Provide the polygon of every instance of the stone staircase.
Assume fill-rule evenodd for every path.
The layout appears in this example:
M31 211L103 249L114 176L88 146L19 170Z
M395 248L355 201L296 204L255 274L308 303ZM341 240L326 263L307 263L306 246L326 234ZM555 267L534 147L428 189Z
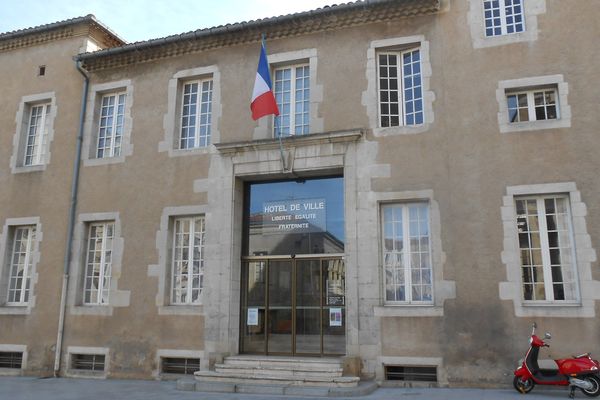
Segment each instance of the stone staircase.
M259 385L295 386L329 388L356 388L359 382L359 377L343 376L342 359L331 358L285 357L240 355L227 357L222 364L215 364L215 371L199 371L195 373L195 379L197 383L218 383L238 385L250 384ZM201 386L209 387L207 385L196 385Z

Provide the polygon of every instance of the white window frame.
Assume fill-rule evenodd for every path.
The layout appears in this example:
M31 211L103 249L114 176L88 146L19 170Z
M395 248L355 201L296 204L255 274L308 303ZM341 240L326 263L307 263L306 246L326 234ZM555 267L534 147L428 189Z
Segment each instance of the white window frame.
M508 123L515 124L539 121L551 121L560 119L560 108L558 90L554 87L547 88L537 88L529 90L513 91L506 91L506 98L509 118ZM542 93L545 99L546 92L552 92L555 98L555 102L553 105L556 109L556 118L546 118L538 120L537 117L536 111L535 96L536 93ZM526 108L524 107L519 107L518 102L518 95L526 95L527 101L528 117L528 121L510 121L510 113L511 109L508 105L508 98L511 96L517 96L517 116L519 108ZM546 113L547 111L548 103L543 105Z
M567 303L579 304L580 300L580 296L579 281L577 267L576 253L571 214L571 207L568 194L547 194L542 195L518 196L514 198L515 204L515 211L517 208L516 203L520 200L536 200L536 204L543 269L543 281L545 293L545 299L541 300L526 300L524 294L525 283L521 275L521 298L524 303L529 304L569 304ZM566 222L568 226L569 247L571 251L571 259L569 261L573 269L572 273L574 279L575 295L575 299L556 300L554 296L552 271L550 253L550 248L548 239L547 216L545 201L547 199L558 199L556 198L565 199L567 214ZM517 224L518 216L515 225L518 235L519 229ZM560 258L564 257L561 245ZM522 261L519 267L524 268ZM531 242L530 245L527 249L531 249ZM520 252L524 249L520 247Z
M434 294L434 271L432 254L431 213L431 208L429 202L396 202L394 203L385 203L381 204L381 246L384 282L384 304L397 305L433 305L435 301ZM413 284L412 279L412 254L410 243L410 206L426 206L427 211L428 253L430 284L431 300L413 300L412 291ZM385 247L385 227L386 223L385 216L385 208L400 207L402 208L403 249L401 250L404 266L394 267L394 269L404 269L405 300L391 300L387 298L387 276L386 253L388 253ZM406 257L407 249L411 257ZM394 220L393 225L398 222ZM396 251L391 252L396 254Z
M211 76L210 78L183 81L181 87L181 95L180 104L181 108L179 130L177 148L180 150L186 150L204 148L210 146L211 142L213 95L214 82ZM195 101L196 111L194 119L194 124L195 128L193 134L194 144L191 146L183 146L183 130L188 126L184 126L184 118L189 117L189 114L185 116L184 111L186 106L185 101L187 96L185 92L186 86L194 84L198 84L198 90L195 95ZM202 98L206 92L208 96L208 101L203 103ZM207 107L207 112L202 114L202 107L205 103ZM201 127L206 127L206 135L201 134ZM204 124L200 123L204 114L207 120ZM204 90L204 83L208 84L208 89ZM204 144L201 143L203 138L206 138ZM189 140L190 136L185 139Z
M522 27L521 31L508 32L508 25L506 10L507 7L515 7L515 4L513 4L506 6L506 0L483 0L483 18L484 36L489 38L494 37L517 34L524 32L528 29L525 24L525 17L524 0L511 0L511 2L518 1L521 3L517 6L520 6L521 10L520 14ZM487 34L487 29L486 23L488 19L485 14L486 12L485 3L489 1L498 1L499 3L500 24L501 34L495 34L495 32L491 35ZM488 29L495 30L495 25ZM513 20L512 26L518 24ZM513 14L512 17L514 18L518 14ZM494 16L492 15L491 19L494 19Z
M195 215L193 216L177 217L173 219L172 242L171 273L170 297L172 305L196 305L202 303L202 298L204 275L204 253L206 233L206 220L204 215ZM185 290L185 301L180 300L182 289L178 284L177 263L187 261L188 265L188 269L185 275L188 284ZM177 230L178 222L180 227L184 223L190 224L189 225L187 254L184 254L185 250L181 246L177 247L177 236L179 233ZM194 251L196 246L194 241L196 233L195 226L198 220L202 228L200 235L200 242L198 246L199 256L198 260L194 260ZM198 287L194 287L194 281L193 266L194 262L199 262L198 279ZM193 291L198 290L198 297L193 301Z
M412 127L417 127L422 125L426 122L423 77L422 52L420 46L415 46L400 50L379 50L376 55L377 73L377 102L378 128L390 128L407 126ZM397 69L396 76L398 83L398 98L397 102L399 115L398 114L399 125L392 125L391 123L387 126L383 126L382 121L383 116L381 110L382 105L381 96L382 91L381 84L381 74L380 55L390 56L391 55L397 57L396 64ZM409 114L406 109L407 104L405 83L404 82L406 77L404 71L404 56L418 51L419 57L418 64L419 68L418 75L420 84L409 88L413 90L417 87L422 91L420 97L409 100L413 105L413 110ZM407 122L407 115L412 113L415 117L417 113L414 108L415 101L420 101L422 118L421 122L417 123L415 119L412 124ZM388 105L394 104L388 99ZM412 73L411 78L418 74ZM388 116L391 118L391 111Z
M125 109L127 101L127 93L124 91L118 91L116 92L104 93L101 97L100 104L95 154L97 159L103 159L115 157L119 157L121 154L125 120ZM113 110L112 114L103 115L103 110L111 105L104 105L105 98L108 102L112 98L114 99ZM108 125L103 125L103 119L112 118L112 123ZM103 128L105 129L104 137L100 137ZM107 134L107 128L110 128L111 134ZM110 139L110 144L108 147L105 143ZM101 140L104 140L103 146L99 145ZM123 112L118 112L121 107ZM117 139L119 143L116 145ZM102 150L102 155L99 154Z
M278 102L277 103L280 114L279 116L275 116L273 126L273 137L277 138L281 133L281 120L285 115L289 116L289 133L283 134L282 137L303 135L310 134L310 116L311 86L310 82L311 76L311 71L309 63L297 63L273 68L272 73L273 91L277 102L278 94L278 82L280 81L275 78L278 71L290 70L290 102L289 104L290 110L289 114L283 114L282 103ZM298 90L303 90L304 92L308 92L308 110L302 104L302 115L308 114L308 123L300 125L302 130L306 128L306 132L296 132L296 109L299 103L296 102L296 95ZM308 79L308 86L298 89L297 85L298 74L298 68L304 68L308 69L308 75L300 79ZM301 102L307 101L304 97Z
M24 306L28 305L32 288L33 260L33 254L36 237L36 225L12 226L12 247L8 264L8 284L6 306ZM19 279L19 275L14 275L19 264L15 264L15 254L17 251L17 233L22 230L27 230L27 238L25 250L25 255L23 265L23 273L21 277L21 287L17 289L16 282L14 289L11 289L11 281ZM10 301L12 292L17 292L18 300Z
M112 272L113 243L115 238L115 221L106 221L104 222L94 222L88 224L86 247L86 259L84 275L83 294L83 304L87 306L92 305L106 305L110 304L110 299ZM93 250L100 252L100 267L97 286L94 290L91 284L94 278L94 269L90 257L92 240L95 239L94 245L98 242L97 237L93 238L91 234L93 229L98 227L102 227L102 234L99 250ZM109 237L107 232L110 225L112 233ZM88 292L90 292L90 300L86 301ZM110 261L106 260L108 254L110 254ZM110 246L106 245L110 239ZM95 291L95 299L92 298ZM106 293L106 297L104 297L103 293Z
M49 125L50 121L51 103L46 101L45 103L31 104L29 108L29 116L24 147L23 162L23 166L26 167L41 165L45 164L45 158L47 151ZM40 118L39 116L34 123L34 110L42 109ZM28 154L28 148L33 148L32 154Z

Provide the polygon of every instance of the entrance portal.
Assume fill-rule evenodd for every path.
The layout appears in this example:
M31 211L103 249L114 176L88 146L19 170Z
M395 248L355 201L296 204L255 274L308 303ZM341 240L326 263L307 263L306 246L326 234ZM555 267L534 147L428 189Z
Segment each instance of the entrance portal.
M344 245L344 226L343 181L341 177L247 184L244 238L244 255L242 259L240 353L287 355L345 355L345 267L343 259Z

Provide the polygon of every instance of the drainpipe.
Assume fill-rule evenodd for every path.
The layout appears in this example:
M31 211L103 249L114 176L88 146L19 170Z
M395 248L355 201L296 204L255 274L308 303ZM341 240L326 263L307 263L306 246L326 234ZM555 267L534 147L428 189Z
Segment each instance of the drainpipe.
M69 270L71 259L72 246L75 223L81 159L84 121L86 112L89 83L89 74L82 68L80 60L75 59L76 67L79 72L83 75L84 81L81 99L81 105L76 146L76 155L73 167L71 192L67 231L67 236L64 260L64 269L60 305L60 310L55 354L54 371L53 370L54 377L58 377L62 352L62 344L64 332L64 325L69 275Z

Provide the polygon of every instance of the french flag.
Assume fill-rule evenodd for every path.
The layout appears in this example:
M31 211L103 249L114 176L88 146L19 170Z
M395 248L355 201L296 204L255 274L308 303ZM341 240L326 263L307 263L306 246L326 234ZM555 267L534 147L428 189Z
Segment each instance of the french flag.
M279 110L272 90L272 86L264 41L261 43L261 51L255 81L250 108L251 108L253 121L267 115L279 115Z

